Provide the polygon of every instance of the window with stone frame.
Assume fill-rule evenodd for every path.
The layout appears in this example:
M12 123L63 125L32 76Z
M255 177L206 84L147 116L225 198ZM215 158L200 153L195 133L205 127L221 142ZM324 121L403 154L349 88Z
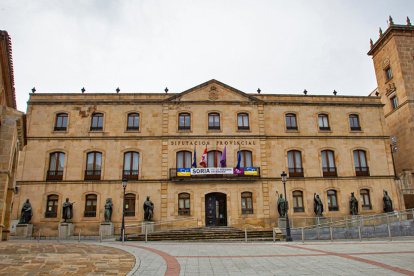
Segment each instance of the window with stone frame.
M139 170L139 154L140 153L131 151L129 152L124 153L124 160L123 173L123 177L125 177L129 180L138 180Z
M292 192L293 202L293 211L296 212L304 212L303 196L303 192L298 190Z
M125 216L135 216L135 211L136 195L132 193L127 193L125 196L125 207L124 205L125 211Z
M397 96L394 96L390 98L390 102L391 102L392 109L396 109L398 106L398 100Z
M87 161L85 173L85 180L100 180L101 178L101 170L102 158L102 154L103 153L94 151L92 152L87 153Z
M328 206L328 210L331 211L339 211L339 208L337 198L337 191L335 190L328 190L327 192Z
M190 194L188 193L179 193L178 196L178 215L190 215Z
M178 151L176 154L176 167L179 168L191 168L192 162L192 153L189 151Z
M47 178L46 176L47 181L59 181L63 179L65 153L61 152L52 152L51 154L50 152L49 164L49 168L47 172Z
M289 113L285 115L285 119L286 127L287 130L297 130L298 128L297 123L296 114L292 113Z
M253 214L253 206L252 193L250 192L242 192L241 195L241 204L242 214Z
M288 151L288 163L289 177L303 177L304 175L304 171L302 165L302 161L301 152L297 150L290 150L292 151Z
M209 113L208 116L208 129L211 130L220 130L220 114L215 112L213 113Z
M178 125L178 129L181 130L190 130L191 128L191 117L190 113L180 113L179 116Z
M127 130L132 131L138 131L139 129L139 127L140 117L138 113L130 113L128 114L127 125Z
M368 164L367 165L366 152L363 150L354 150L353 153L356 176L369 176L370 174Z
M84 217L96 217L97 205L97 195L95 194L87 194L85 197L85 204Z
M388 66L388 67L384 69L385 77L386 77L386 81L388 81L392 79L393 77L393 75L392 70L390 66Z
M325 150L321 151L322 162L323 176L326 177L336 177L337 175L337 170L335 164L335 160L334 151L330 150Z
M367 189L361 189L360 192L360 197L363 211L364 210L371 210L372 208L372 206L370 198L370 191Z
M350 127L351 131L360 131L361 129L360 123L359 120L359 115L357 114L351 114L349 115L349 119Z
M68 114L66 113L60 113L56 115L54 130L55 131L66 131L67 129L68 118Z
M243 168L249 167L253 167L252 152L248 150L241 150L240 152L241 158L240 167Z
M207 155L207 167L214 167L216 168L221 166L220 163L221 158L222 156L222 152L217 150L211 150L213 151L209 151Z
M57 217L58 203L59 196L55 194L53 194L47 196L46 208L45 217L48 218L55 218Z
M92 113L91 124L90 130L93 131L102 131L103 129L103 114L101 113L94 113L93 115Z
M319 114L318 116L318 120L319 130L330 130L329 119L328 115L326 114Z
M237 118L238 130L248 130L250 129L249 124L249 115L246 113L238 113Z

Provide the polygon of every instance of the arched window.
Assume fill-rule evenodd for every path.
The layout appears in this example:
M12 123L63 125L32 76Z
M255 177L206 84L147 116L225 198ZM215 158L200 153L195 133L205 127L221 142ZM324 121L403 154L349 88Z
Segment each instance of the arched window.
M294 212L304 212L303 197L303 192L298 190L292 192L293 200L293 208Z
M242 214L253 214L253 208L252 193L250 192L242 192L241 195L241 202Z
M128 115L127 126L127 130L139 130L139 114L137 113L129 113Z
M359 116L356 114L351 114L349 115L349 119L350 127L351 131L360 131L361 129L360 123L359 120Z
M289 130L296 130L298 129L296 117L296 114L292 113L289 113L285 115L286 129Z
M138 179L139 171L139 153L137 152L125 152L124 157L123 176L130 180L136 180Z
M94 151L95 152L89 152L87 155L87 161L85 173L85 180L100 180L101 176L101 175L102 153Z
M249 115L246 113L238 113L237 118L238 126L238 130L249 130Z
M219 130L220 128L220 114L218 113L209 113L208 116L208 129L211 130Z
M96 217L97 203L97 195L95 194L87 194L85 198L85 206L84 217Z
M361 189L360 192L361 201L362 205L362 209L365 210L371 210L372 208L370 197L370 191L367 189Z
M59 181L63 179L65 153L61 152L52 152L51 154L50 152L49 165L49 169L47 173L47 181Z
M92 115L91 124L90 130L93 131L102 131L103 129L103 114L101 113L95 113Z
M363 150L354 150L353 153L356 176L369 176L369 168L367 164L366 156L366 152Z
M60 113L56 115L54 130L55 131L65 131L67 130L68 114L66 113Z
M189 151L178 151L176 155L176 167L179 168L191 168L192 162L192 153Z
M136 198L135 194L131 193L129 193L125 195L125 216L135 216L135 206Z
M45 217L48 218L55 218L57 217L58 199L59 199L58 195L53 194L47 196L46 208Z
M327 114L319 114L318 117L318 121L319 129L322 130L330 130L329 121L329 119Z
M253 167L252 152L248 150L242 150L237 154L240 154L240 167L244 168L247 167Z
M288 151L288 161L289 177L303 177L304 175L302 164L301 152L296 150L290 150L292 151Z
M182 193L178 194L178 215L190 215L190 194L188 193Z
M190 130L191 128L191 117L190 113L180 113L179 116L178 125L178 129L181 130Z
M327 191L328 205L328 210L331 211L338 211L339 209L337 199L337 191L335 190L329 190Z
M209 151L207 155L207 167L220 167L220 161L222 156L222 152L214 150L213 151Z
M335 164L334 152L331 150L324 150L322 151L321 152L322 162L323 176L326 177L333 177L337 176L337 172Z

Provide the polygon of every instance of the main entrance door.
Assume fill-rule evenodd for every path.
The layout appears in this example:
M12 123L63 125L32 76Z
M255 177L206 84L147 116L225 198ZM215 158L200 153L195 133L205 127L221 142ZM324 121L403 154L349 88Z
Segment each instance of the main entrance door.
M227 226L227 217L226 198L226 194L220 193L210 193L205 196L205 210L206 222L206 226Z

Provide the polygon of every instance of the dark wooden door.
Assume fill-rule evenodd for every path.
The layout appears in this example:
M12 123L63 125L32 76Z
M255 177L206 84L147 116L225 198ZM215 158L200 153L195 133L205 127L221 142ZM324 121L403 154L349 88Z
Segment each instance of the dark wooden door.
M206 226L226 226L227 224L227 218L226 199L226 195L221 193L210 193L212 194L207 194L205 198L205 206Z
M205 199L205 203L206 221L206 226L215 226L216 224L216 199L215 194L208 194Z

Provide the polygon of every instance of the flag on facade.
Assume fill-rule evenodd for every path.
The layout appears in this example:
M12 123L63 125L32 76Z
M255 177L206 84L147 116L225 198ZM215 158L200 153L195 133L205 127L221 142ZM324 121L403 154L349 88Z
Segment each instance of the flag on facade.
M196 157L196 149L194 146L193 161L192 166L193 168L197 168Z
M239 169L240 169L241 157L241 152L239 149L237 159L237 164L236 168Z
M223 151L220 162L221 166L222 167L226 167L226 145L223 150Z
M201 157L201 161L199 162L200 166L205 167L203 168L207 167L207 146L204 151L204 152Z

